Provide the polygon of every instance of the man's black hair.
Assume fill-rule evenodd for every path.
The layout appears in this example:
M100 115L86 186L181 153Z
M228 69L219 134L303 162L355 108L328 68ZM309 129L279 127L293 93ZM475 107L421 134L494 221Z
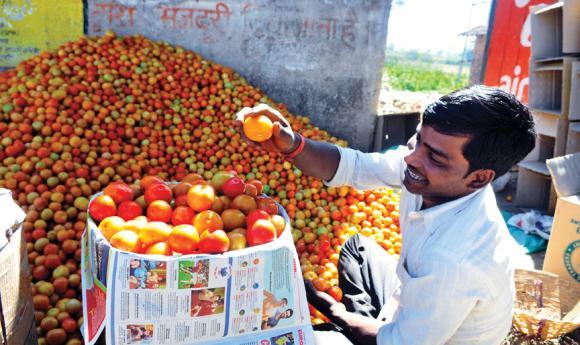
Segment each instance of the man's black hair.
M526 157L535 146L536 136L533 119L527 107L520 102L512 95L500 89L480 85L476 85L471 87L455 91L442 97L427 107L423 115L422 124L431 127L441 133L448 135L467 135L471 137L463 149L463 155L469 163L468 173L481 169L494 169L496 178L508 172L511 167Z

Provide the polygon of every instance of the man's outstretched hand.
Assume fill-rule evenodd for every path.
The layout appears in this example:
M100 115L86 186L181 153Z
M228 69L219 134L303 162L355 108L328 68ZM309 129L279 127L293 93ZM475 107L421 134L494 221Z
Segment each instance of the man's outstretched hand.
M298 144L291 127L289 123L280 112L265 104L259 104L259 105L251 108L247 107L244 108L236 114L236 125L243 139L251 145L258 145L267 151L285 154L291 152L296 148ZM245 119L249 117L255 117L262 115L267 117L273 122L272 134L271 138L261 143L254 142L247 138L243 130L243 124Z

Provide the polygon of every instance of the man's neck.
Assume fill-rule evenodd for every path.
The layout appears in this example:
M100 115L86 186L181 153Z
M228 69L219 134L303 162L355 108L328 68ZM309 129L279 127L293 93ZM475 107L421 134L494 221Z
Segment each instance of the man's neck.
M461 198L472 193L473 192L469 192L453 197L430 197L422 196L422 201L421 210L425 210L430 208L436 206Z
M423 197L422 205L421 206L420 210L425 210L435 206L437 206L446 202L452 201L458 198L441 198Z

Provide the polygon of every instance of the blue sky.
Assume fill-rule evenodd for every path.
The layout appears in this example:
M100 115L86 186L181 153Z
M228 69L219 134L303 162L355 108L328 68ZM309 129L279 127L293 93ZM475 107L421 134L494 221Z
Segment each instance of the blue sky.
M479 25L487 25L491 0L402 0L402 5L394 4L391 9L387 44L392 45L396 50L403 49L407 50L414 49L421 51L436 51L459 52L463 50L465 39L460 33Z

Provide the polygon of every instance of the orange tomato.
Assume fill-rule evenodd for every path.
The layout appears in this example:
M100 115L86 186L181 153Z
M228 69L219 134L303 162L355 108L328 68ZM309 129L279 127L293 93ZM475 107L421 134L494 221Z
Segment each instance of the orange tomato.
M199 212L211 209L213 203L215 198L215 192L213 188L209 185L203 185L199 184L191 187L187 194L187 203L194 211Z
M120 217L116 216L108 217L101 221L98 227L101 232L106 239L110 241L111 237L116 233L122 230L126 222Z
M110 196L106 195L100 195L91 202L89 206L89 214L94 220L98 222L108 217L116 215L116 205L114 201Z
M165 242L159 242L150 246L145 249L145 254L157 255L172 256L172 251L170 246Z
M321 277L318 277L314 279L313 278L312 282L314 286L317 290L325 292L326 291L330 288L329 284L326 280Z
M182 183L185 182L191 183L196 181L203 180L203 177L196 173L191 173L187 175L182 179Z
M256 191L258 195L262 193L263 191L263 184L261 181L254 179L248 181L247 184L251 184L255 186L256 187Z
M270 242L276 239L276 230L273 224L268 220L263 219L259 219L254 222L251 228L248 228L247 233L247 240L249 245L252 246L258 245Z
M167 240L172 231L171 227L165 223L156 221L145 224L139 234L139 238L143 244L148 245Z
M255 222L259 219L270 220L270 215L266 212L262 210L257 209L249 213L246 219L247 228L251 228Z
M160 200L155 200L148 206L147 211L147 217L152 221L157 221L167 223L169 223L172 217L173 212L171 206L166 201Z
M163 184L163 181L157 177L153 176L146 176L141 179L140 184L143 190L145 190L151 186L159 183Z
M197 230L194 226L186 224L182 224L174 227L170 234L167 242L172 249L176 252L183 254L189 254L194 252L198 248L199 242L199 235Z
M117 211L117 215L124 219L126 221L132 220L133 219L143 214L143 210L139 204L133 201L124 201L118 206Z
M147 220L145 219L134 219L129 221L128 221L123 225L121 230L127 230L135 232L137 234L139 234L142 228L146 223L147 225Z
M167 202L171 202L172 198L173 198L172 191L170 187L162 183L158 183L151 186L145 190L144 196L146 204L150 204L154 201L159 200L163 200Z
M140 236L132 231L128 230L121 230L113 235L110 240L111 246L120 250L137 253L141 249L141 245Z
M178 206L173 211L171 219L171 223L175 226L183 224L187 224L191 225L194 217L195 215L195 211L193 211L190 207L186 206Z
M284 230L286 225L286 221L285 220L282 216L278 215L272 215L270 218L270 220L276 229L277 237L280 237Z
M226 233L222 230L217 230L212 232L208 231L202 233L200 237L200 241L199 246L200 252L212 254L217 253L223 253L229 249L229 239Z
M258 196L256 199L257 205L258 208L263 210L272 215L278 214L278 207L275 202L272 198L262 196Z
M223 230L224 226L223 222L219 214L215 212L210 210L205 211L201 212L194 217L193 225L197 229L200 234L202 234L206 231L212 232L216 230Z
M134 196L134 192L127 184L120 182L116 182L108 185L104 190L104 194L110 196L115 202L118 205L125 201L132 201Z
M248 139L258 142L262 142L268 140L272 136L273 124L271 120L267 117L263 115L258 115L260 116L248 117L244 120L243 129L244 133Z

